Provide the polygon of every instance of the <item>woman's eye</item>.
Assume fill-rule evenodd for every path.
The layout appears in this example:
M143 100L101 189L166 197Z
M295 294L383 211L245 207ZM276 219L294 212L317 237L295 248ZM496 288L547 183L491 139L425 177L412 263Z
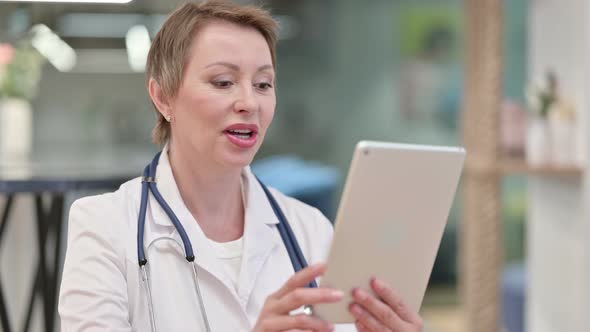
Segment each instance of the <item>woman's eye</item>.
M233 82L228 80L221 80L219 81L213 81L212 83L215 87L222 88L227 88L233 85Z
M258 83L254 85L259 89L263 90L267 90L272 88L272 86L271 84L266 82L261 82L263 83Z

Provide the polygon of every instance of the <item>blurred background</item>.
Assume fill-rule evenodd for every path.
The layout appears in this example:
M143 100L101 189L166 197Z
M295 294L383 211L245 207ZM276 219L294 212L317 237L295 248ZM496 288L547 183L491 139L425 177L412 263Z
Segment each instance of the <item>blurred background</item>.
M278 56L278 105L275 120L252 168L268 183L319 208L333 221L355 143L363 139L438 145L460 145L482 149L483 171L476 160L467 164L464 180L481 173L494 187L492 196L478 196L478 189L460 188L443 237L422 310L427 331L586 331L582 312L590 307L587 300L588 253L583 237L587 218L583 202L588 190L584 175L584 150L589 137L584 128L588 66L585 18L590 12L586 1L494 0L471 1L447 0L270 0L259 2L271 9L281 26ZM0 243L0 309L3 331L48 331L59 326L50 300L56 295L69 204L82 195L111 190L121 181L137 175L156 149L149 138L156 118L145 89L144 65L150 42L169 12L182 2L175 0L135 0L123 4L0 1L0 187L4 193ZM468 211L485 210L496 227L488 237L494 240L491 253L484 247L478 260L499 262L487 271L469 259L462 260L461 248L478 254L460 225L486 223L488 219L470 220ZM494 136L478 137L472 132L484 125ZM473 203L471 210L464 206L464 197L489 197ZM493 275L479 284L470 275ZM478 289L491 290L492 297L479 297ZM479 326L476 318L483 314L490 323ZM558 275L563 263L570 269L562 271L573 280ZM479 119L491 119L490 123L474 125ZM38 257L45 257L46 262L39 268ZM562 293L556 288L571 285Z

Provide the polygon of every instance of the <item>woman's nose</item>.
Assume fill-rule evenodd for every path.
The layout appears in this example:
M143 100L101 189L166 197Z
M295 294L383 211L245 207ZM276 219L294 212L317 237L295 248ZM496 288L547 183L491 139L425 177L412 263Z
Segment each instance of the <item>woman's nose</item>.
M239 95L234 105L234 110L237 112L247 112L251 113L257 111L259 107L259 104L255 94L254 87L248 86L240 89Z

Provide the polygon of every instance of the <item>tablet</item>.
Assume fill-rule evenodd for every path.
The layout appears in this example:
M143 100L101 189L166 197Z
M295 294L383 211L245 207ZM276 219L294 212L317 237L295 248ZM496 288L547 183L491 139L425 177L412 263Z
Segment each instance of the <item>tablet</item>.
M399 293L406 305L418 312L420 308L450 210L464 163L465 149L458 147L442 147L363 141L356 146L336 218L334 236L327 262L327 270L321 281L320 285L343 290L346 295L341 303L316 305L313 309L314 314L334 323L354 323L354 318L348 311L348 306L352 301L351 290L357 286L370 291L369 280L374 276L386 281Z

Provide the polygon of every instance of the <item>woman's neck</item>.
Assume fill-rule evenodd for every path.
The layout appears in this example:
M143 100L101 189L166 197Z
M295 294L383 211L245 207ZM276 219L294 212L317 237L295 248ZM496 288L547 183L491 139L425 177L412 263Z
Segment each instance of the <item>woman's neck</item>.
M228 169L212 164L209 158L200 158L191 152L185 151L180 146L169 144L169 150L168 154L173 174L181 196L185 204L207 237L218 242L232 241L241 237L244 229L244 212L245 208L243 203L241 183L241 169Z

